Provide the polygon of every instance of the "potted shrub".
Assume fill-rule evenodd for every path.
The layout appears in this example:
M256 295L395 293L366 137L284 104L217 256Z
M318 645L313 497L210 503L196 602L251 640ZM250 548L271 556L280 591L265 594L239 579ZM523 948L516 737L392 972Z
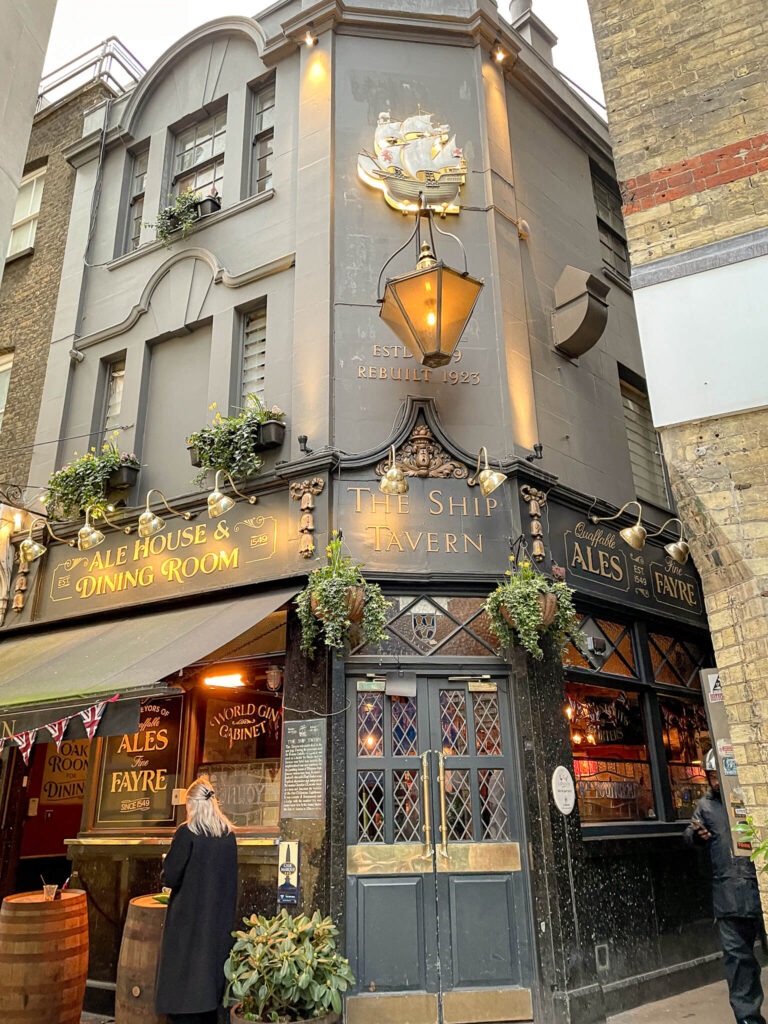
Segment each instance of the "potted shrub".
M106 510L108 502L115 492L122 499L133 484L140 469L140 463L134 453L121 453L113 443L105 441L99 454L94 446L81 456L76 456L71 462L55 472L49 478L45 503L49 516L58 519L78 518L88 506L93 506L96 512Z
M336 949L335 940L338 932L329 917L323 918L317 910L310 919L303 915L293 919L284 908L275 918L252 915L243 919L245 928L232 934L236 940L224 969L227 980L224 1003L229 1006L232 1024L240 1024L244 1021L274 1022L312 1021L330 1024L337 1020L342 1008L341 994L355 981L348 962Z
M485 605L490 621L490 629L504 647L519 643L537 660L544 658L540 642L543 635L548 636L560 649L570 639L581 642L578 620L572 601L573 590L561 581L554 581L533 568L529 560L517 563L511 558L511 569L506 572L507 578L488 597Z
M187 446L193 466L202 470L194 480L202 485L209 470L225 469L234 478L242 479L258 474L263 464L258 452L282 444L285 430L284 413L276 406L268 407L255 396L249 395L246 401L246 406L237 416L223 416L217 411L215 402L210 408L214 415L211 425L193 433L187 438Z
M296 605L302 628L301 650L312 657L320 635L327 647L343 650L351 627L358 624L363 643L370 646L378 645L387 637L384 631L389 603L385 600L380 587L365 580L361 573L362 566L356 563L349 557L341 554L341 538L338 531L333 531L332 539L326 549L328 564L313 571L304 590L297 596Z

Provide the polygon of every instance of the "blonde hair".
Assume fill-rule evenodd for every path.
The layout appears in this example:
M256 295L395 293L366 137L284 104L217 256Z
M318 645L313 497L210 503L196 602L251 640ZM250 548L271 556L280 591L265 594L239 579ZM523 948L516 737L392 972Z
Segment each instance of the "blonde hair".
M195 835L221 836L233 830L233 825L223 813L217 800L211 782L207 776L202 776L191 784L187 790L186 798L187 814L187 826Z

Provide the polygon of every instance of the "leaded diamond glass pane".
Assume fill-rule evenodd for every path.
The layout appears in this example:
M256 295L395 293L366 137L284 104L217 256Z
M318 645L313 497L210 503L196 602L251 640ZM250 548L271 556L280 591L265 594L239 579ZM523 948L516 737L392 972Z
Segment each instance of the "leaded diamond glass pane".
M363 757L384 755L383 693L363 693L357 695L357 720L358 756Z
M446 814L449 841L464 841L473 839L470 783L468 769L445 770Z
M468 746L465 696L463 691L443 689L440 692L440 718L442 742L442 752L446 755L465 755L468 751Z
M418 754L417 701L413 698L400 698L391 699L392 751L392 756L408 756Z
M480 800L480 813L484 840L509 840L509 824L506 804L505 781L504 771L500 769L478 771L478 776Z
M394 842L418 842L421 838L420 791L419 784L419 770L393 770L393 834Z
M384 842L384 772L380 770L375 771L367 770L358 772L358 842Z
M476 748L479 755L490 756L503 754L497 693L480 693L473 696Z

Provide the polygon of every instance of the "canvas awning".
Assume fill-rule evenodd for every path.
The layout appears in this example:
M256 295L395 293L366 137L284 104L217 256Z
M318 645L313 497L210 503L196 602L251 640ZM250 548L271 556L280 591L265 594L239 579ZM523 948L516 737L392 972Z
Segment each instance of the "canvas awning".
M161 680L221 647L279 608L295 594L295 589L277 590L114 621L70 626L52 631L0 640L0 735L9 732L3 720L14 719L14 732L35 728L64 715L72 714L100 699L120 693L123 698L135 698L158 693ZM122 699L108 709L97 735L110 735L109 718L128 709Z

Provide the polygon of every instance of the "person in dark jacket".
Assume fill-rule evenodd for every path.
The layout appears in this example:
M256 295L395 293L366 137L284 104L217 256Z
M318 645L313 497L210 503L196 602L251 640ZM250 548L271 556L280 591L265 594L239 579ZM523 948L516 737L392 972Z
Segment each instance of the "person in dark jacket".
M187 819L177 830L164 863L163 882L171 891L163 933L156 988L156 1013L169 1015L171 1024L215 1024L225 985L224 966L231 948L237 897L237 847L233 827L221 810L209 780L203 775L188 788L186 801Z
M705 844L709 850L713 875L713 911L718 923L724 956L724 966L729 989L730 1003L738 1024L767 1024L761 1013L763 998L760 976L761 970L754 953L754 944L762 935L763 919L755 868L748 857L734 856L731 829L726 808L722 801L714 753L711 749L705 757L705 769L710 789L699 801L685 834L686 841L693 845Z

